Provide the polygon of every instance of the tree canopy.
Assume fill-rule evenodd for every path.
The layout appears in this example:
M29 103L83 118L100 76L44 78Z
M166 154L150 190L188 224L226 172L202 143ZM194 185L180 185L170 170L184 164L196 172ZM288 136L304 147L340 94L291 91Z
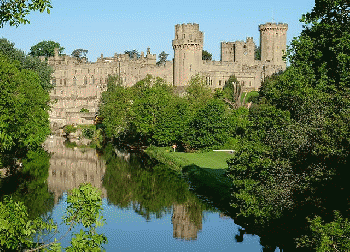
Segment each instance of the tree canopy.
M38 11L42 12L46 11L49 15L52 7L50 0L24 0L20 1L16 0L2 0L0 3L0 29L8 22L10 26L14 26L18 27L21 24L29 24L30 22L26 17L33 11Z
M88 52L88 50L84 49L75 49L71 54L71 56L77 58L78 60L82 60L84 57L85 59Z
M131 59L136 59L140 58L140 53L135 49L131 50L127 50L123 52L126 54L128 54Z
M163 51L158 55L159 61L155 64L160 65L165 65L167 58L169 54L167 54Z
M54 49L57 48L58 48L59 53L61 54L65 48L61 46L58 42L50 41L43 41L31 47L29 54L37 57L39 56L52 57L54 56Z
M205 50L203 50L202 53L202 60L212 60L212 54Z

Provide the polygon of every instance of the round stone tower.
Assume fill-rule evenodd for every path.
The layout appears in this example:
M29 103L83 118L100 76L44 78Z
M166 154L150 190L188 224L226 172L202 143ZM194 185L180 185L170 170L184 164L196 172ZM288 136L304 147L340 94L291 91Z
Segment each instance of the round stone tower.
M189 24L177 24L175 27L175 38L172 43L174 51L174 86L183 86L187 84L191 77L200 72L202 61L203 39L203 32L199 31L199 24L187 23Z
M261 57L261 61L265 63L270 61L274 65L282 66L283 70L286 68L286 64L282 58L286 51L286 36L288 28L288 24L278 23L268 23L259 25L260 37Z

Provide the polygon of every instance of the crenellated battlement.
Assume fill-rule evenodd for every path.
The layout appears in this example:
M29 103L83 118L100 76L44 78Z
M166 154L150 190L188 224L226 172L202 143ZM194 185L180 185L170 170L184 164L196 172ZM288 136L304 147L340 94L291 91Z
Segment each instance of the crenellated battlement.
M282 23L271 23L270 22L263 24L259 25L259 31L272 30L287 30L288 28L288 24Z

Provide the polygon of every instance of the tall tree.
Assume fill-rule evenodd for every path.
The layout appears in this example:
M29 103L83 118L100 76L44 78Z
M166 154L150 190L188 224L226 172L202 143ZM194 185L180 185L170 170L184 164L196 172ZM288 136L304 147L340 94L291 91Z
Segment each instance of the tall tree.
M10 26L14 26L18 27L21 24L26 24L31 22L26 18L29 13L33 11L38 11L42 12L47 11L48 15L52 6L50 0L20 0L22 1L14 0L0 0L0 29L8 22Z
M212 60L212 54L205 50L203 50L202 53L202 60Z
M167 58L169 54L166 54L163 50L159 55L159 57L158 55L159 61L155 64L160 65L165 65Z
M135 49L131 50L127 50L123 52L126 54L128 54L131 59L136 59L140 58L140 56L139 52Z
M82 49L75 49L71 54L71 56L76 58L79 61L83 61L81 60L85 58L86 60L86 56L88 52L88 50Z
M31 47L29 54L37 57L39 56L52 57L54 56L54 49L57 48L58 48L59 53L61 54L65 48L60 46L61 45L57 42L51 41L43 41Z

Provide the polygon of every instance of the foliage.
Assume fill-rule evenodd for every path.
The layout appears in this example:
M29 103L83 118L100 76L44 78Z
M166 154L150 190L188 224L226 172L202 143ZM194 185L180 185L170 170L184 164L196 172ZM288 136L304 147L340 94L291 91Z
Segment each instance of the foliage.
M245 100L241 101L241 99L243 91L242 85L240 83L234 75L231 75L227 81L226 81L224 86L223 89L223 95L224 101L228 103L234 108L238 108L242 106L245 102Z
M186 88L186 98L193 109L194 110L196 110L205 105L213 96L213 94L210 88L205 84L204 79L202 76L198 75L194 76L193 76L189 82L189 84Z
M109 77L107 85L107 91L103 92L99 105L99 117L103 118L104 132L108 138L117 137L127 129L129 119L132 115L130 114L133 101L133 96L132 92L128 89L120 85L115 85L113 77Z
M52 7L50 0L29 0L31 1L25 0L21 1L13 0L3 0L0 4L0 29L8 22L10 26L14 26L18 27L21 24L26 24L31 22L25 17L31 12L39 10L41 13L45 11L49 14Z
M132 59L136 59L140 58L140 56L139 52L135 49L131 50L128 50L124 51L124 54L130 55L128 56Z
M158 56L159 60L156 64L159 66L160 65L165 65L165 64L167 60L167 58L169 54L166 54L163 50Z
M55 56L54 55L54 49L57 48L58 48L59 53L61 54L65 48L60 46L61 45L57 42L51 41L42 41L35 45L30 48L30 50L29 54L36 57L43 56L47 57L46 58Z
M228 127L228 119L225 113L225 104L219 100L214 99L209 101L203 108L199 109L189 124L188 130L184 140L185 144L191 148L197 149L200 148L214 148L218 147L226 142L229 136Z
M71 56L76 58L79 61L83 60L81 59L86 59L86 56L88 52L88 50L84 49L75 49L71 54Z
M151 138L155 130L157 125L157 121L161 115L165 113L164 111L168 106L170 100L171 102L172 94L172 90L170 86L162 79L158 77L153 79L149 74L146 78L136 83L133 88L138 98L134 100L133 107L133 118L132 123L134 130L144 138Z
M84 227L90 229L86 231L82 230L78 234L74 234L71 243L72 245L66 248L67 251L100 251L102 244L107 242L106 236L96 233L96 227L104 225L104 220L101 214L102 206L101 192L94 188L89 184L83 184L72 190L69 194L67 200L68 205L67 210L67 214L64 218L64 222L69 226L69 231L75 226L81 223ZM7 250L15 250L15 251L32 248L26 251L36 251L40 249L50 248L60 252L60 246L57 239L53 242L41 245L34 242L34 234L37 238L43 235L44 230L52 231L57 229L57 225L53 223L52 219L45 223L40 217L33 220L28 219L27 209L22 202L14 202L11 197L6 197L3 203L0 202L0 248Z
M41 62L41 60L35 57L29 56L23 52L15 48L14 47L14 43L9 42L6 38L0 38L0 53L6 56L8 59L18 61L20 64L16 66L21 70L24 69L30 70L36 72L39 76L40 80L39 82L43 89L47 91L53 88L51 81L51 76L54 71L46 62Z
M72 125L66 125L64 128L64 132L67 134L73 133L77 131L77 127L76 127Z
M348 174L347 169L349 160L350 142L349 134L350 130L350 122L349 111L350 100L348 94L350 86L350 48L348 43L350 28L347 24L349 17L349 5L347 1L317 0L314 8L311 13L304 15L302 20L305 24L304 29L299 37L294 39L290 48L288 58L292 65L283 73L277 74L265 80L259 92L259 103L252 106L249 112L249 124L239 150L229 163L229 175L233 181L233 205L240 209L241 214L247 216L251 215L267 219L276 218L294 207L301 207L311 200L315 200L317 208L322 208L325 203L314 197L313 192L327 180L333 180L336 174L341 177Z
M205 50L202 50L202 60L212 60L212 54Z
M33 71L21 68L19 62L8 59L5 55L0 55L0 112L0 151L12 153L36 149L39 147L50 133L48 112L49 108L49 95L40 85L40 79L37 73Z
M91 111L87 110L89 109L83 108L79 111L82 113L89 113Z
M255 46L255 50L254 59L257 60L261 60L261 47L259 46Z
M346 219L342 218L338 211L334 211L335 220L329 223L323 223L321 217L317 216L312 220L308 218L308 222L310 223L310 229L312 232L311 236L304 236L301 238L296 239L297 243L297 247L308 247L318 252L337 251L350 251L350 222Z

